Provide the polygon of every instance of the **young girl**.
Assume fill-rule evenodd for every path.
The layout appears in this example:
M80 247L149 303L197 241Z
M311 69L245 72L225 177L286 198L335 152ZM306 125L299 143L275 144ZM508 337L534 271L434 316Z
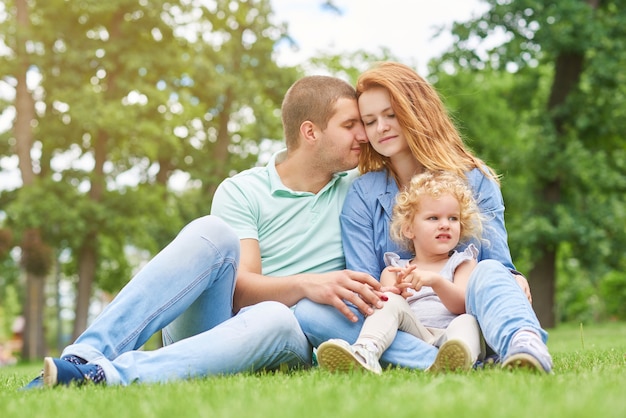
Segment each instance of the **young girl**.
M465 313L465 290L470 274L476 265L477 248L471 243L464 251L454 251L458 244L471 238L479 240L482 229L481 216L469 186L464 178L449 172L427 172L414 176L406 190L398 195L392 218L390 232L393 239L415 255L412 259L401 259L396 253L385 253L386 266L381 275L381 282L389 301L367 318L356 342L352 345L341 339L332 339L321 344L316 352L321 367L331 370L347 371L354 368L360 368L377 373L381 372L379 358L395 338L398 329L408 332L440 349L435 361L428 371L469 370L479 357L484 356L478 325L474 317Z

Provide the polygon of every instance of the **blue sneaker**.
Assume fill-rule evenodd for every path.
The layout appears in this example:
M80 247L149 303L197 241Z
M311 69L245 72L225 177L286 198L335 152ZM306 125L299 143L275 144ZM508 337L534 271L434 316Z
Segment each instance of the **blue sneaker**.
M476 370L483 369L492 368L499 364L500 364L500 358L498 354L492 354L482 359L484 360L478 360L474 363L473 368Z
M86 364L82 365L76 364L60 359L48 357L44 358L43 382L46 387L51 387L59 385L81 385L89 382L100 383L105 381L103 370L99 365L93 364Z
M35 389L41 389L45 387L44 382L43 376L45 371L42 370L40 374L30 382L18 390L23 391ZM66 355L60 359L78 365L82 364L86 364L87 362L86 360L74 355Z
M502 364L502 368L512 369L523 368L535 371L547 373L551 373L552 369L552 360L547 347L538 335L533 332L527 331L520 331L515 334L511 341L507 355Z
M39 376L36 377L30 382L18 390L22 391L37 389L40 389L44 387L43 373L43 369Z

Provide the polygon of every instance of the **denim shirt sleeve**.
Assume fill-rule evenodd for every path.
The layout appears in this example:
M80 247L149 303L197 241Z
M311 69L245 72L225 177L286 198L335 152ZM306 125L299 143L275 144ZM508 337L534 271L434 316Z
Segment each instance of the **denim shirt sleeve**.
M367 273L379 280L384 266L382 257L378 257L376 253L376 239L373 207L376 196L371 194L371 190L363 187L363 183L359 177L352 185L346 197L340 217L342 239L347 269Z
M492 180L488 178L478 169L474 169L468 173L468 179L474 192L474 196L478 204L480 210L486 218L483 230L483 237L482 242L472 241L479 250L478 261L486 259L493 259L499 261L508 268L514 270L515 268L511 257L504 217L505 206L499 185Z

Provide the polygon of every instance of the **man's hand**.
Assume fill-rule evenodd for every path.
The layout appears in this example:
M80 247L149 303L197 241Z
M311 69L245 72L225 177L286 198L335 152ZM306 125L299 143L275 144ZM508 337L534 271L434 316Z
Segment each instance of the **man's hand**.
M337 309L352 322L357 322L358 318L348 306L347 302L351 303L357 307L362 314L370 316L373 312L373 308L382 308L381 293L381 285L377 280L368 274L349 270L343 270L341 271L333 272L315 275L304 283L307 298L315 302L333 306Z

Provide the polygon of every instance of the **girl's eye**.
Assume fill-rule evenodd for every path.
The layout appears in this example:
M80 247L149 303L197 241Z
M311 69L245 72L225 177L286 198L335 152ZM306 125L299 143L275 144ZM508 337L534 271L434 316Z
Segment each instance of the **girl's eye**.
M364 121L364 125L366 126L370 126L374 124L376 122L374 121Z

